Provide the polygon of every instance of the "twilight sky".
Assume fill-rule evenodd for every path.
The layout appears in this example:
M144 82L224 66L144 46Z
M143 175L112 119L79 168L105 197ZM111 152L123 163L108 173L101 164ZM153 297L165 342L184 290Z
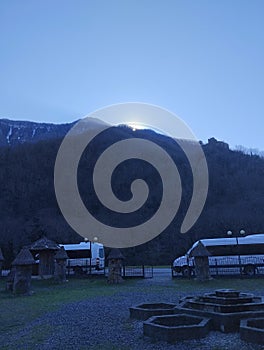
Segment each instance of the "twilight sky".
M73 121L107 105L122 102L144 102L158 105L175 113L189 125L199 140L205 141L212 136L227 142L233 147L239 145L264 150L263 124L264 110L264 0L71 0L0 0L0 118L18 119L59 123Z

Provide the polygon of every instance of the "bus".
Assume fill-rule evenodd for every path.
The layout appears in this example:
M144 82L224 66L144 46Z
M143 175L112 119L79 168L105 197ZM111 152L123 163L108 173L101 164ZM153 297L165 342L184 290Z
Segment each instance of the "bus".
M264 273L264 234L253 234L248 236L240 237L217 238L207 239L202 239L194 243L185 256L182 256L175 259L173 263L173 269L175 273L181 274L186 277L194 273L195 269L194 260L191 253L200 241L206 248L210 254L208 258L210 271L211 275L226 274L234 274L238 273L251 276L255 275L257 273Z
M67 268L71 270L76 274L81 274L93 269L97 271L103 270L105 266L105 258L104 247L101 243L87 242L81 242L78 244L60 244L60 246L64 248L68 256L67 263Z

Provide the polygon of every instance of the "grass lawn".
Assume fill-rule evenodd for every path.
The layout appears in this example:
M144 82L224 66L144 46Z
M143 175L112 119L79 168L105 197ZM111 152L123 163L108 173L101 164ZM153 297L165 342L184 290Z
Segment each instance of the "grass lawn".
M229 288L239 290L245 292L252 292L257 295L263 295L264 287L264 278L252 278L248 279L230 278L213 279L204 283L193 280L183 279L169 279L166 286L162 285L157 281L155 283L155 275L154 278L137 283L137 280L127 280L121 285L107 285L106 280L84 279L70 279L66 284L57 284L50 280L32 280L32 289L34 292L32 296L13 296L12 293L5 291L5 279L0 279L0 308L1 312L0 321L0 339L6 332L19 330L43 314L47 312L55 310L71 302L83 300L100 296L107 296L122 292L122 293L135 291L144 293L157 292L161 291L167 287L172 293L176 292L182 296L191 295L194 293L202 293L212 291L216 289ZM37 331L32 335L32 339L37 342L46 337L50 330L48 328ZM41 339L35 339L36 337Z
M106 285L106 280L72 279L68 282L64 284L57 284L50 280L42 280L32 281L32 289L34 292L32 296L13 296L12 293L5 291L5 282L3 278L0 282L0 308L1 312L0 323L0 335L11 329L18 328L37 318L37 317L46 312L54 310L65 304L72 302L94 297L99 296L115 294L120 289L112 285Z

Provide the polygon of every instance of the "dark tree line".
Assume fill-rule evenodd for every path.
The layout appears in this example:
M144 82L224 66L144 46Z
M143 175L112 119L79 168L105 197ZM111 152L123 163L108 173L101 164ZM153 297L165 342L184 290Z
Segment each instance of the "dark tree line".
M198 220L188 233L180 235L180 227L189 205L192 193L192 174L187 158L175 141L152 131L139 130L135 132L125 126L107 130L89 145L82 156L78 171L78 185L83 200L87 207L99 220L115 226L124 227L141 223L152 216L158 208L162 194L162 183L157 170L145 162L138 160L131 160L119 165L112 176L112 188L117 197L127 201L131 196L130 185L133 180L141 178L148 182L150 195L143 207L136 212L128 215L114 213L102 206L96 195L91 182L93 166L103 150L115 142L132 137L142 137L155 142L165 149L177 164L183 185L183 196L179 210L175 218L163 233L148 243L133 248L123 249L128 264L137 264L141 263L160 264L170 263L175 257L185 253L194 241L200 238L225 236L228 229L237 232L242 228L248 233L263 232L264 182L264 159L256 155L247 155L240 151L231 151L226 145L216 141L203 145L209 169L209 193L203 212ZM59 243L79 242L83 239L68 226L60 212L55 197L53 173L56 155L62 139L54 139L31 144L25 144L15 147L0 147L0 221L1 225L0 242L7 264L11 262L22 246L37 240L44 233Z

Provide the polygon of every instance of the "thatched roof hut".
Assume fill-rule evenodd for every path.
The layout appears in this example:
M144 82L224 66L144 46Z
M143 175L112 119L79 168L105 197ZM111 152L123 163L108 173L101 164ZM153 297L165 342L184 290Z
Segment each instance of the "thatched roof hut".
M189 255L190 257L194 257L195 271L198 280L203 281L210 279L210 275L208 258L211 254L210 253L206 248L200 240L199 242L195 248L191 251Z
M12 263L12 266L21 266L32 265L36 263L30 252L28 248L22 248L21 250L15 259Z
M55 266L54 259L55 253L61 248L58 244L44 236L43 237L35 242L31 245L30 249L34 254L38 252L39 260L39 275L42 276L50 276L54 274L54 270Z
M58 244L44 236L38 240L30 245L30 250L33 251L50 250L56 251L56 250L60 249L60 246Z
M30 287L31 281L32 267L35 263L35 261L33 257L28 248L25 247L21 249L21 250L11 265L16 268L15 269L14 274L14 278L12 286L10 288L10 283L12 283L12 281L8 282L7 289L12 289L15 294L23 294L30 295Z
M189 255L189 257L207 257L211 255L209 251L207 249L200 240L196 247L192 249Z

